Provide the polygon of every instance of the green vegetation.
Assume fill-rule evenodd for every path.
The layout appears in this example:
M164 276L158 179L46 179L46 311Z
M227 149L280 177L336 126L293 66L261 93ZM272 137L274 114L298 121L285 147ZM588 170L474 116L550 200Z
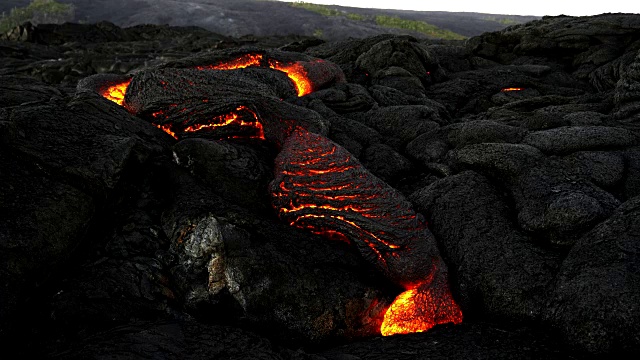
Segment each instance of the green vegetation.
M365 16L365 15L338 10L325 5L320 5L299 1L290 3L290 6L303 9L317 13L324 16L342 16L355 21L374 21L377 25L389 28L395 28L409 30L419 32L435 38L450 40L461 40L466 38L466 37L448 30L442 29L422 21L408 20L393 16L389 16L379 15L374 18ZM314 36L321 37L316 35L314 32Z
M324 34L323 35L323 30L321 29L315 29L313 33L313 35L314 37L322 39Z
M509 26L512 25L519 24L519 22L509 18L501 18L493 16L488 16L490 17L484 17L483 19L485 20L497 22L503 25Z
M290 6L304 9L315 12L322 15L327 16L342 16L345 14L337 10L324 5L320 5L311 3L301 2L296 2L290 3Z
M375 17L376 24L386 27L410 30L422 33L434 38L449 40L461 40L466 39L466 37L449 30L442 29L434 25L422 21L402 19L395 16L379 15Z
M337 10L325 5L321 5L299 1L297 2L290 3L290 6L298 8L302 8L306 10L314 12L324 16L341 16L346 17L351 20L360 21L366 20L365 16L360 14L350 13L345 11L341 11Z
M346 17L351 20L358 21L362 21L366 20L366 17L364 15L353 13L346 13Z
M33 0L29 5L23 8L14 8L8 15L4 14L0 18L0 34L6 33L15 27L25 22L30 21L35 24L40 23L60 23L66 21L70 21L74 19L75 10L73 5L59 3L54 0Z

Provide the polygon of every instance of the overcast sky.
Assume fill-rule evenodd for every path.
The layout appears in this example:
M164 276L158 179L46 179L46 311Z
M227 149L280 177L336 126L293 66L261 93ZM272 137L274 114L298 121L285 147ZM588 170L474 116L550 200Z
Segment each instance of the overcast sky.
M399 9L432 11L475 12L498 14L529 15L541 16L546 15L558 15L562 14L576 16L592 15L610 12L640 13L640 0L584 0L580 1L570 0L489 0L485 1L479 0L441 0L437 1L409 0L305 0L308 2L366 8ZM280 0L291 2L293 0Z

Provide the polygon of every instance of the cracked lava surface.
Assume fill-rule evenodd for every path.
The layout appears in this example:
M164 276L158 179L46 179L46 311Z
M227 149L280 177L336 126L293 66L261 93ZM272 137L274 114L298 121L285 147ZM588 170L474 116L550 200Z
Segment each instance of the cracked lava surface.
M449 288L446 266L440 256L434 239L421 215L417 214L403 195L370 173L346 150L325 137L311 132L301 126L294 126L281 145L280 152L275 160L275 177L269 186L273 205L281 220L292 226L333 239L347 242L355 246L363 257L403 290L387 309L380 330L382 336L426 331L438 324L462 322L462 313L452 296ZM151 113L150 120L156 126L178 140L185 134L212 133L231 128L231 133L221 133L220 138L240 137L271 140L264 132L269 123L263 123L255 108L241 105L232 110L212 116L193 110L193 105L206 106L209 99L196 91L182 104L172 104ZM230 60L211 65L196 65L197 72L224 71L256 67L267 68L286 74L299 97L314 92L314 84L307 74L310 66L326 63L319 59L309 62L288 62L266 57L259 53L248 53ZM111 85L99 92L102 96L126 108L138 116L135 107L127 105L127 91L131 83L137 79L133 78ZM182 86L197 86L187 77L180 80ZM182 123L166 122L169 115L183 119ZM509 91L521 89L504 89Z

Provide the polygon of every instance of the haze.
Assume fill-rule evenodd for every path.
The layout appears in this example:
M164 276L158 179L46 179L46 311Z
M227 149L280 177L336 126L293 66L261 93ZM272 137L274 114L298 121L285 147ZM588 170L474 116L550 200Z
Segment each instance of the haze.
M368 8L410 10L433 11L468 12L515 15L532 15L536 16L557 15L585 16L611 12L634 13L640 13L640 4L635 0L582 1L547 0L527 1L510 0L488 1L458 0L436 1L396 0L392 1L381 0L308 0L306 2L321 4ZM291 0L279 0L281 1L294 2Z

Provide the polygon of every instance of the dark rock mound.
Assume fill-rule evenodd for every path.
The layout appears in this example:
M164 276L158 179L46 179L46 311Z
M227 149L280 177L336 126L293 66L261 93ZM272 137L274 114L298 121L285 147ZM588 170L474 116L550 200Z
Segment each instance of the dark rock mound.
M640 274L639 263L640 245L637 240L640 233L638 218L640 214L640 199L636 197L622 204L611 217L580 238L565 259L559 272L556 285L551 297L551 302L546 316L570 344L581 350L593 354L616 352L632 354L640 345L640 312L637 306L640 300Z
M557 261L552 254L535 245L532 239L513 222L510 209L502 195L486 178L474 172L468 171L441 180L413 194L411 198L418 210L424 213L450 267L463 307L471 314L495 318L531 320L540 318L545 307L548 289L554 277Z

